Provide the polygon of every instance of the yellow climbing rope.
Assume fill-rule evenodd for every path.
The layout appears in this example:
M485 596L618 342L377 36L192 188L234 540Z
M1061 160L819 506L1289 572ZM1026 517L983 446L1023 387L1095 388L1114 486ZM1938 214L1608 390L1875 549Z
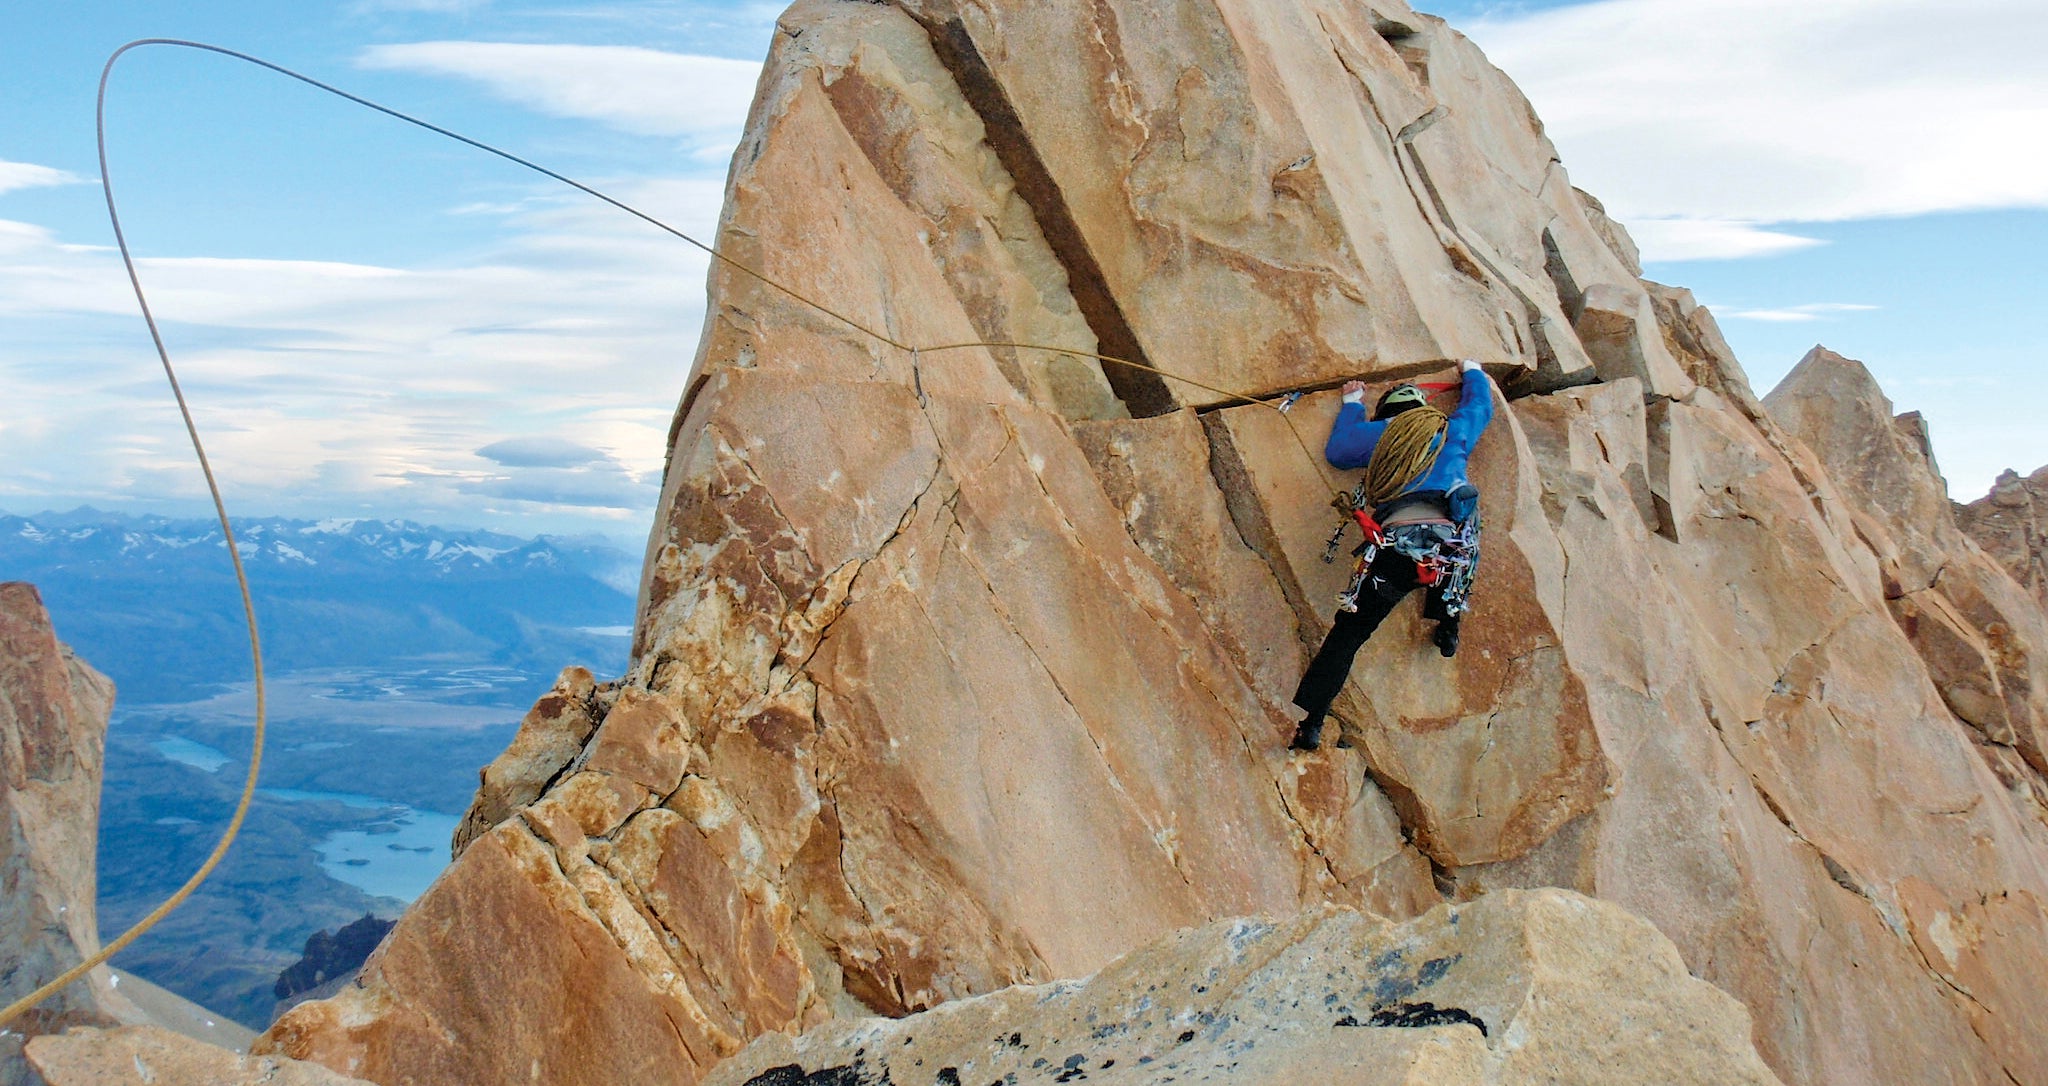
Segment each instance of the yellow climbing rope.
M265 678L260 638L249 584L219 485L212 470L185 397L144 291L118 216L108 164L105 135L105 101L109 75L120 56L140 43L130 43L110 56L100 76L96 121L100 173L110 218L120 254L153 343L174 396L216 512L237 583L247 629L254 676L254 728L248 772L234 812L218 843L195 873L165 901L100 950L26 996L0 1010L0 1027L6 1026L44 1000L79 979L133 942L186 900L219 865L238 834L252 801L262 761L267 719Z
M105 114L108 81L118 61L128 52L146 46L167 46L213 53L249 63L503 159L575 189L627 213L705 252L713 259L885 345L915 356L970 349L1013 349L1042 351L1135 369L1208 391L1231 402L1274 409L1321 480L1321 461L1286 412L1291 400L1275 402L1188 378L1153 365L1099 353L1046 344L970 342L921 347L908 344L861 323L635 207L593 187L504 150L254 56L212 44L170 37L133 40L114 51L105 62L99 81L96 121L101 178L109 216L127 274L200 466L228 548L247 625L254 676L254 728L248 774L232 816L218 843L196 872L164 902L99 951L34 992L0 1010L1 1028L127 947L187 899L221 862L242 827L251 803L262 762L267 716L261 644L249 585L222 496L138 274L120 222L108 165Z
M1390 420L1375 447L1362 481L1362 492L1366 509L1378 506L1407 489L1434 464L1449 420L1443 411L1426 405L1403 411Z

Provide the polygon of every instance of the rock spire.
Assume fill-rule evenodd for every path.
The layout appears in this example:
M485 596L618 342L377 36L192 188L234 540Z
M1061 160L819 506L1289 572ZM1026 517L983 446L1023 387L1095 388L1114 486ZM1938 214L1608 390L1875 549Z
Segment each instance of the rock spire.
M2048 973L2048 827L2039 804L2037 606L1955 529L1930 462L1848 363L1815 362L1766 407L1690 293L1643 280L1625 231L1571 184L1527 102L1466 38L1395 0L801 0L783 16L727 186L720 250L905 345L1053 344L902 351L727 266L715 266L694 375L676 417L629 671L612 682L569 671L486 775L453 864L340 996L286 1014L265 1043L372 1081L692 1082L759 1036L864 1014L906 1015L1018 985L1084 976L1183 927L1338 906L1399 919L1524 888L1565 888L1637 914L1668 938L1686 969L1747 1006L1760 1058L1784 1082L2048 1082L2038 977ZM1296 442L1318 443L1345 378L1385 381L1439 371L1461 356L1484 363L1504 400L1471 468L1486 497L1486 559L1459 657L1440 659L1403 610L1365 650L1336 709L1349 745L1290 758L1286 699L1345 573L1319 560L1341 478ZM1092 360L1092 352L1138 361L1196 384ZM1284 417L1259 399L1307 393Z

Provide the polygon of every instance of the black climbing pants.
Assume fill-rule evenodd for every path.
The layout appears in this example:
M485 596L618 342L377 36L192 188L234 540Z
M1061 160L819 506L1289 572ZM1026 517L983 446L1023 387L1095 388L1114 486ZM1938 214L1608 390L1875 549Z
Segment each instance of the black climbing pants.
M1383 547L1372 562L1366 584L1357 597L1357 612L1338 611L1332 628L1309 666L1292 701L1308 714L1301 727L1315 733L1349 674L1355 655L1395 607L1420 585L1415 560ZM1459 618L1445 615L1443 600L1435 586L1426 590L1423 617L1455 626Z

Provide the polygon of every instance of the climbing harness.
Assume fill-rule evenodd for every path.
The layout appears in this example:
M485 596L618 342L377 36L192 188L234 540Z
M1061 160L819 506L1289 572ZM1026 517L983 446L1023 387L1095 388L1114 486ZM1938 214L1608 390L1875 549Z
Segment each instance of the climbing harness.
M1430 470L1442 446L1448 418L1441 410L1427 404L1398 413L1388 424L1360 481L1351 493L1337 496L1331 503L1342 517L1326 542L1321 561L1331 564L1348 528L1356 522L1365 538L1353 552L1355 559L1352 575L1337 599L1339 611L1356 613L1359 595L1375 582L1370 570L1381 549L1391 551L1415 562L1417 583L1436 590L1446 618L1454 618L1466 611L1479 557L1480 518L1476 505L1476 491L1468 491L1469 512L1450 523L1414 523L1382 528L1371 512L1395 498ZM1458 386L1448 383L1425 383L1412 386L1435 394Z
M1467 609L1480 555L1481 518L1476 506L1463 521L1455 523L1423 522L1383 528L1366 508L1352 503L1358 494L1345 497L1350 513L1328 540L1322 560L1330 563L1347 527L1355 521L1366 537L1353 552L1355 560L1350 580L1337 597L1338 610L1356 613L1360 594L1379 585L1370 570L1382 549L1415 562L1417 583L1436 592L1445 618L1456 618Z

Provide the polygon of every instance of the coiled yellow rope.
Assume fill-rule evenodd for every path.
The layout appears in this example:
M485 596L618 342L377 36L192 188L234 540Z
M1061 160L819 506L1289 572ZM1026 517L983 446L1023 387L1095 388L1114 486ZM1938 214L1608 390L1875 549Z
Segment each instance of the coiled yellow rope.
M1420 406L1402 412L1389 420L1375 448L1362 480L1362 490L1366 508L1375 507L1398 495L1428 471L1435 462L1448 421L1446 414L1433 406Z

